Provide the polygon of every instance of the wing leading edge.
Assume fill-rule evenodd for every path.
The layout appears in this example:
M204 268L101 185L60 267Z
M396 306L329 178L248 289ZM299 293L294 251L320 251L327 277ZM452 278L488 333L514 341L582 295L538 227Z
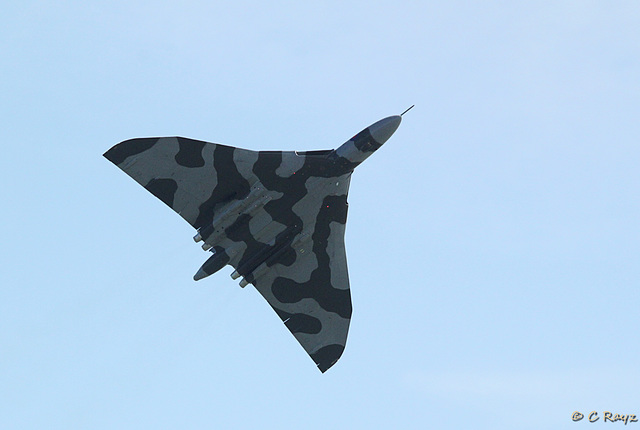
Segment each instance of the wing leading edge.
M335 171L325 156L332 151L292 152L288 151L253 151L179 137L130 139L116 145L103 155L175 211L202 234L206 249L213 248L222 257L220 265L231 264L236 270L233 277L243 277L241 284L253 283L323 373L340 358L345 346L352 311L344 239L348 205L347 197L351 173Z

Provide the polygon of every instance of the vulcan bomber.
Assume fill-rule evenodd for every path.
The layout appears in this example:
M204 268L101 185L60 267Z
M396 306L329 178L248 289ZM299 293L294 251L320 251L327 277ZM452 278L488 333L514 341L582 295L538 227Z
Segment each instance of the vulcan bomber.
M355 168L383 145L399 127L403 114L385 118L364 129L336 149L308 151L255 151L181 137L136 138L121 142L107 151L104 156L176 212L197 230L194 238L210 256L193 276L196 281L212 275L228 264L234 268L231 278L240 280L241 287L252 284L270 305L323 373L341 357L345 347L352 311L344 238L348 206L347 197L351 176Z

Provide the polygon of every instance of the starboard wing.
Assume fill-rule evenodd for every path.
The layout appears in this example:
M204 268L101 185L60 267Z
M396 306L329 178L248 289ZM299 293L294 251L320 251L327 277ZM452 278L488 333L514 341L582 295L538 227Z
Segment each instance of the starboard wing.
M180 137L164 137L160 138L140 138L123 141L110 149L103 155L175 211L194 227L199 228L211 219L216 208L236 199L240 199L248 194L253 176L251 168L258 157L258 152L228 146Z

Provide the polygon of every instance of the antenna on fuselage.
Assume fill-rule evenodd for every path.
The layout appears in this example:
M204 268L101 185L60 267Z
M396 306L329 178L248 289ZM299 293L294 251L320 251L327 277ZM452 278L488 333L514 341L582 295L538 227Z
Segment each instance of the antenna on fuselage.
M402 116L414 107L416 105L413 105L407 109L402 113L399 115Z

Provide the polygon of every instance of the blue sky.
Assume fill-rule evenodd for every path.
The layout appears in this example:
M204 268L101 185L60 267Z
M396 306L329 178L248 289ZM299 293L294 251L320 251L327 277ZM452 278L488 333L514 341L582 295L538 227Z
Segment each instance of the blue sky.
M3 250L0 297L0 427L28 429L327 428L574 428L603 425L571 422L573 410L639 414L640 184L640 7L636 1L334 2L252 1L224 2L42 2L29 0L5 5L0 20L0 108L4 156L0 158ZM346 352L334 367L322 375L254 288L241 289L230 277L231 267L195 284L191 278L207 256L193 241L189 225L101 156L111 145L132 137L178 135L253 149L309 150L335 148L366 126L415 104L394 136L356 171L351 182L346 240L354 312Z

